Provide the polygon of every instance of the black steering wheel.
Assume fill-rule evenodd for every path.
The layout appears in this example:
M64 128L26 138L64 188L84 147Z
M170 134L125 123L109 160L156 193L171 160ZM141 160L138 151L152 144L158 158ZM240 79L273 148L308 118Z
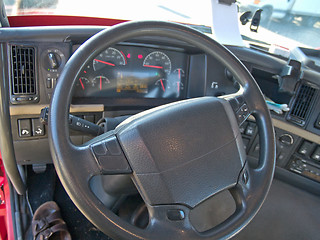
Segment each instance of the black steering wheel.
M61 75L52 99L49 121L49 136L51 151L55 168L64 187L72 200L79 209L95 226L108 235L116 239L227 239L233 236L246 226L260 209L271 185L275 164L275 143L272 122L263 96L254 79L245 67L229 50L206 35L183 25L166 22L145 21L124 23L98 33L83 44L70 58ZM181 40L194 46L217 59L230 70L242 87L236 94L219 97L202 97L180 101L154 108L131 117L121 124L115 130L102 134L83 146L75 146L70 141L68 125L68 116L73 86L81 69L89 60L113 44L140 36L159 36ZM147 207L149 215L149 225L144 229L138 228L121 219L102 204L90 189L89 182L93 176L104 174L129 174ZM222 223L205 232L198 232L193 226L189 217L191 209L224 190L229 190L236 203L236 211ZM255 117L260 138L260 151L258 168L251 168L247 163L239 126L250 114Z

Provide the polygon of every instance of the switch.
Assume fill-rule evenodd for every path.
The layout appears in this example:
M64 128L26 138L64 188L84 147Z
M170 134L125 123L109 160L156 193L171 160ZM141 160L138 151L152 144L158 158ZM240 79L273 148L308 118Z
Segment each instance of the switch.
M311 156L312 159L318 161L320 161L320 146L317 146L317 147Z
M39 118L34 118L36 119L31 119L32 125L32 132L33 136L43 136L45 135L44 126L41 122Z
M19 119L18 122L19 136L22 137L30 137L31 135L31 128L30 119Z
M307 141L304 141L300 147L298 151L298 153L302 154L303 155L307 155L309 152L312 146L312 143Z
M247 105L245 104L244 103L236 113L237 119L238 117L238 122L241 123L249 116L249 110Z
M279 141L284 144L290 146L288 145L292 145L294 142L294 141L293 137L289 134L284 134L279 137Z
M247 150L249 143L249 139L245 138L242 138L244 146L244 149Z
M53 88L53 83L52 78L48 77L46 81L46 84L47 88Z
M241 109L241 110L246 116L249 112L249 110L247 105L245 104L243 104L240 109Z
M245 134L249 136L252 136L254 133L255 128L255 124L251 123L249 123L245 131Z
M185 214L183 210L179 209L172 209L167 211L167 215L168 219L172 221L176 221L183 220L185 218Z
M55 87L57 82L57 78L52 78L52 87L54 88Z
M57 69L59 66L58 56L54 53L53 52L49 52L48 55L48 61L51 69Z
M108 151L104 143L99 143L97 144L92 146L93 152L94 150L95 155L100 156L106 155Z
M122 153L120 146L116 138L117 137L112 137L107 140L109 141L106 141L106 146L109 151L112 154L110 155L118 156L116 155L121 155Z
M248 122L245 122L239 126L240 133L243 134L244 133L246 128L248 124Z
M320 114L319 114L316 121L315 120L314 126L315 128L320 129Z

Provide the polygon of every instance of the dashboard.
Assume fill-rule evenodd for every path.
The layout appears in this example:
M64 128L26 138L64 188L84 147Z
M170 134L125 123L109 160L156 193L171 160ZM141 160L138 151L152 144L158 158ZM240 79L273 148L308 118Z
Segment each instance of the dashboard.
M131 115L150 108L182 99L205 96L217 96L234 93L238 90L238 86L230 71L215 59L198 50L198 49L183 42L165 38L145 37L119 43L86 60L75 80L72 103L70 111L76 116L96 123L102 118L110 118ZM94 34L103 29L98 27L34 27L36 28L3 29L4 34L0 44L3 57L0 61L3 73L0 80L7 84L13 141L17 162L22 165L52 163L48 141L47 127L38 122L41 108L49 106L55 86L67 61L77 49L81 51L81 44ZM243 63L253 75L265 96L278 103L288 104L290 111L279 114L271 111L277 139L277 176L287 181L312 192L318 192L320 181L320 71L302 65L294 73L286 70L296 67L289 60L264 52L260 49L227 46ZM259 136L253 117L242 125L241 130L248 157L254 163L259 153ZM81 144L89 140L89 136L71 131L71 138L74 143ZM290 87L290 82L295 84ZM24 59L28 60L27 65Z

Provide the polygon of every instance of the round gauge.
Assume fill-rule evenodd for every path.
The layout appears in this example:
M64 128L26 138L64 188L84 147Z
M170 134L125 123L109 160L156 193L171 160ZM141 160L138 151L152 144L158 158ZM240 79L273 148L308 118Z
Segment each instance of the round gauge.
M165 92L167 88L167 81L163 79L160 79L156 81L155 85L160 89L161 89L162 92Z
M178 81L177 81L175 82L174 82L172 87L179 96L180 94L180 90L183 90L184 88L184 86L182 82Z
M172 81L172 88L176 90L175 91L179 94L180 94L180 90L183 90L184 88L183 80L185 76L185 73L183 69L179 68L173 71L174 77L174 81Z
M183 69L179 68L177 69L176 69L172 72L176 75L177 75L178 78L181 82L181 79L185 77L185 73Z
M120 65L126 65L126 60L124 55L118 50L114 48L110 47L102 52L93 59L93 67L94 71L100 70L101 69L107 66L112 67Z
M171 61L169 57L164 53L159 51L155 51L147 55L143 62L143 66L145 67L157 69L162 69L165 73L166 75L170 74L171 70Z
M89 79L88 79L84 77L80 77L77 83L76 84L78 87L79 85L82 90L86 90L85 89L88 84L90 84L90 83Z
M110 80L107 78L103 76L96 76L94 79L95 82L98 83L99 89L100 90L107 88L107 87L110 83Z

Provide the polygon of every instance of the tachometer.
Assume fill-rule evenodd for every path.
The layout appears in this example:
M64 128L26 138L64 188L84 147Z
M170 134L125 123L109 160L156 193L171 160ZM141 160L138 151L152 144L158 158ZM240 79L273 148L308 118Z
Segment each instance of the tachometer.
M156 52L151 52L151 53L147 55L143 62L143 66L149 68L151 68L163 70L166 75L170 74L171 70L171 61L169 57L164 53L159 51L154 51Z
M109 48L100 53L97 57L93 59L93 67L94 71L97 71L105 67L114 67L120 65L126 65L126 60L124 55L118 50L114 48L110 47Z

